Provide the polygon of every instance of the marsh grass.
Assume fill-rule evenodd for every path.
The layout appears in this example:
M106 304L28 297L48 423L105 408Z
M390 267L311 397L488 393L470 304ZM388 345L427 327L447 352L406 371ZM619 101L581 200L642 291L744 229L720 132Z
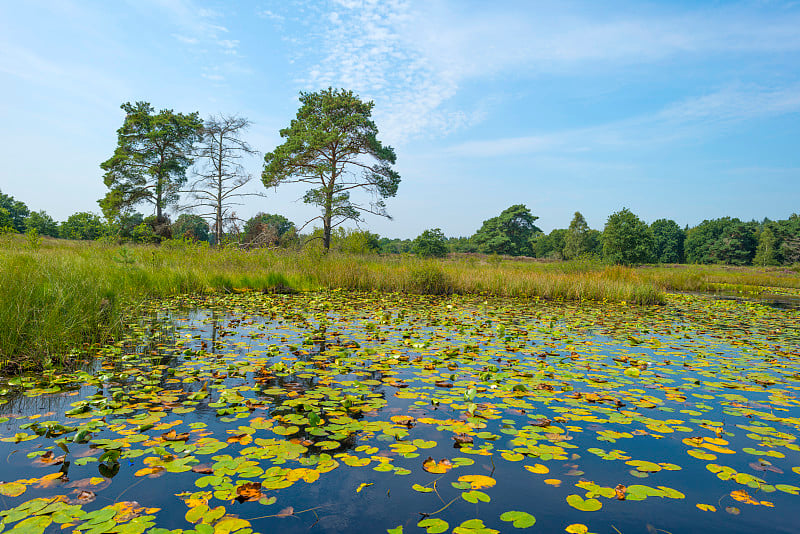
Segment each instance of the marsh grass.
M122 246L100 243L44 239L37 247L29 247L22 236L5 236L0 244L0 367L5 371L68 364L77 348L112 337L126 320L133 320L138 305L148 299L180 294L251 290L279 293L330 289L431 294L479 294L514 297L625 302L635 304L664 304L664 290L708 291L723 283L800 288L800 276L795 272L776 272L698 267L632 269L593 262L554 263L521 262L487 258L421 259L405 256L323 254L318 251L221 250L180 242L156 246Z

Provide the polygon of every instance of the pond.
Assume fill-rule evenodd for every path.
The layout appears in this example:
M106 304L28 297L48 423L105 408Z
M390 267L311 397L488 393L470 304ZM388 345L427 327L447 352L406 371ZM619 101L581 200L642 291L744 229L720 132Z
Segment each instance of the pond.
M48 371L9 380L2 392L0 490L4 530L22 533L71 530L86 534L162 532L453 532L457 534L525 531L583 533L800 532L800 445L797 440L800 423L800 310L692 295L670 295L666 306L470 298L332 292L298 295L239 294L177 299L149 304L117 343L99 348L83 370L68 373Z

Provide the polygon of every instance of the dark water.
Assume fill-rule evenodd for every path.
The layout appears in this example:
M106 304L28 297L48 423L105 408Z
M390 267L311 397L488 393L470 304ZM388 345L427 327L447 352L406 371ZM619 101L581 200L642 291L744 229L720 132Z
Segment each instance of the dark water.
M559 532L577 522L598 533L800 532L799 496L791 488L800 485L800 451L796 437L800 420L797 310L676 295L666 307L640 308L612 305L340 295L335 294L275 297L248 294L209 301L173 301L155 306L147 319L131 325L129 337L99 351L99 364L93 373L28 377L5 396L3 438L37 430L25 424L53 421L79 428L63 435L0 443L0 481L30 480L60 470L65 475L50 484L28 483L21 497L2 497L5 510L37 497L76 496L75 482L99 476L95 500L82 506L88 512L123 500L161 509L153 519L158 528L190 530L185 499L209 489L195 486L203 474L165 472L154 478L134 475L164 453L220 468L226 457L254 461L260 467L317 468L324 453L340 464L310 483L300 480L283 489L261 489L275 503L241 502L224 493L208 496L208 506L249 521L257 532L381 532L402 525L405 532L425 532L416 523L430 514L449 523L448 532L467 519L480 518L488 528L506 532L518 530L499 518L505 511L525 511L537 519L530 531ZM681 498L656 496L641 500L595 497L603 507L593 512L576 510L565 499L570 495L587 496L581 481L608 487L642 485L675 489ZM478 489L492 500L473 504L460 497L466 490L452 487L462 475L486 475L495 485ZM259 458L259 439L304 441L299 456ZM55 441L65 438L69 453L63 465L39 465L28 455L47 449L63 455ZM430 455L434 460L464 458L475 461L436 475L425 471L422 462ZM761 479L750 485L716 477L706 466L725 466ZM104 439L124 442L118 461L86 462L80 458L100 458ZM412 459L397 454L392 444L435 441ZM680 466L646 474L624 462L636 460ZM226 444L220 451L204 454L190 449L205 437ZM462 431L474 438L472 447L458 449L451 438ZM165 441L161 436L171 430L191 433L186 443ZM230 486L262 480L262 475L232 474ZM67 417L66 412L88 398L96 401L87 412ZM136 415L164 414L152 428L141 427ZM301 420L297 433L284 437L272 429ZM589 449L619 450L624 459L603 459ZM239 426L252 433L249 444L227 443L227 438L244 433ZM339 454L370 460L367 466L349 466ZM414 417L413 427L391 423L391 416ZM86 427L92 430L86 443L68 441ZM716 450L684 443L687 437L718 445ZM393 470L376 472L380 457L389 458ZM730 494L742 489L755 504L735 500ZM702 460L686 453L690 448L717 456ZM548 474L534 474L523 466L546 465ZM325 451L315 443L337 441L339 447ZM411 485L435 487L435 492L419 493ZM255 418L269 420L270 428L256 428ZM322 416L318 426L309 421L310 412ZM701 511L696 504L714 505L716 511ZM635 364L640 376L622 374ZM47 394L52 386L71 391Z

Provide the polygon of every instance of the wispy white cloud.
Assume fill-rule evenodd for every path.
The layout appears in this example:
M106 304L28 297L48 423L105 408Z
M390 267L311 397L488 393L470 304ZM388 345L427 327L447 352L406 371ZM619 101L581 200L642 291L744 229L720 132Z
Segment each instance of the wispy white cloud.
M263 9L265 10L260 10L256 12L257 16L278 22L282 22L285 21L285 16L279 14L272 11L268 9Z
M458 83L435 65L419 51L409 46L404 33L406 25L414 18L410 3L404 0L373 1L334 0L330 10L316 13L326 29L316 38L326 45L299 81L303 85L313 87L341 86L353 89L363 97L379 101L375 113L381 127L382 137L394 145L421 132L447 133L476 122L481 114L477 112L446 108L446 102L456 94Z
M183 43L192 45L197 44L200 42L198 38L194 37L188 37L183 35L177 34L172 34L172 37Z
M147 0L167 15L180 28L180 32L173 33L172 36L179 41L191 45L206 43L216 44L224 53L231 53L235 46L231 47L232 42L238 44L238 41L221 38L229 32L228 28L216 22L224 16L222 14L214 10L200 6L191 0Z
M549 73L575 72L683 58L689 61L729 54L776 54L800 52L800 11L766 9L751 5L684 10L666 8L640 8L635 15L626 10L604 11L591 4L560 4L545 6L520 3L499 11L493 4L467 10L458 2L438 1L423 4L400 0L332 0L320 8L316 3L300 2L308 33L306 70L299 81L304 87L345 86L379 102L375 112L388 138L396 142L422 134L441 135L476 124L486 115L473 105L454 106L455 98L467 83L499 76L534 77ZM533 145L540 141L535 136L526 142ZM698 110L705 104L698 101Z
M683 100L654 113L642 115L585 128L578 128L532 135L470 141L450 146L445 152L463 157L475 157L479 158L525 154L558 154L588 152L595 150L623 149L696 140L735 129L741 122L789 114L800 114L800 83L783 87L731 86L712 93Z

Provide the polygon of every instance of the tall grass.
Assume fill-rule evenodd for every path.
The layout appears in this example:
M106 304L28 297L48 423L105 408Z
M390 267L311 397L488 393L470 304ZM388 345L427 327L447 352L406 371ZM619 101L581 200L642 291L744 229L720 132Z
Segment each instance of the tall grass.
M180 294L246 290L275 291L279 292L333 289L431 294L481 294L499 296L608 301L653 304L663 303L665 289L707 290L720 283L740 283L800 287L800 276L793 274L705 269L635 269L591 263L542 263L473 258L442 260L395 256L324 255L318 251L218 250L182 243L153 246L122 246L99 243L47 240L35 247L19 239L7 238L0 245L0 369L9 370L67 363L70 349L111 336L142 300Z

